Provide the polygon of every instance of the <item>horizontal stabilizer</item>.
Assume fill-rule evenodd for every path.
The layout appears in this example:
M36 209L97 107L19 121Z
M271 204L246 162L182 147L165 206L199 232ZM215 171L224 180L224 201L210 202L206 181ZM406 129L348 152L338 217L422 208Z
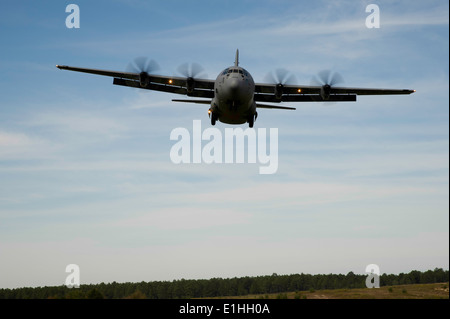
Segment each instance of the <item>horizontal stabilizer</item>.
M198 100L184 99L186 100L180 99L172 99L173 102L182 102L189 103L206 104L211 104L211 100Z
M258 108L262 108L275 109L292 110L296 110L296 108L290 107L286 107L270 105L260 104L257 103L256 106Z

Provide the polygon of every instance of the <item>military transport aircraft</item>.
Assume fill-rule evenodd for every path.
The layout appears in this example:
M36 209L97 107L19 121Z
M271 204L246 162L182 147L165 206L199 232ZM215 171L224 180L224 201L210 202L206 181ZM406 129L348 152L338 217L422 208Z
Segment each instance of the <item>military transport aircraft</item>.
M294 110L296 108L258 103L262 102L276 103L285 102L323 102L356 101L356 95L378 95L411 94L416 90L402 89L384 89L362 88L334 87L335 83L342 82L342 77L338 74L332 74L326 71L319 72L319 80L316 85L309 86L290 84L292 77L287 71L280 69L272 78L272 83L255 83L249 72L239 66L239 50L237 50L234 65L227 68L220 73L215 80L197 78L203 69L197 64L183 65L177 70L185 76L181 77L173 77L153 74L157 69L157 64L144 58L137 58L130 68L132 72L125 72L83 68L60 65L55 66L60 69L94 74L113 77L113 84L137 88L167 92L195 97L204 99L175 99L171 101L206 104L210 105L208 112L213 126L218 121L229 124L241 124L248 123L252 128L257 117L257 108L265 108L289 110Z

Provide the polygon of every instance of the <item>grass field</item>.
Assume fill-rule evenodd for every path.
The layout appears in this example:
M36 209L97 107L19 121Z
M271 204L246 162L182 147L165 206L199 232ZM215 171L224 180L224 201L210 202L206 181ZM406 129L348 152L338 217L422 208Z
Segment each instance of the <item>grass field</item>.
M449 299L449 283L435 283L433 284L417 284L409 285L387 286L369 289L368 288L354 289L317 290L291 292L271 294L266 294L239 296L222 297L220 298L233 299Z

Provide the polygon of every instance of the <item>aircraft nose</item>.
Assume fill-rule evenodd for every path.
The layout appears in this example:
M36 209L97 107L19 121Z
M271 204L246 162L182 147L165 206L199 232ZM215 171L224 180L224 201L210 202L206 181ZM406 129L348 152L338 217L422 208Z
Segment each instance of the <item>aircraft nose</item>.
M237 90L239 87L239 80L236 78L231 78L229 81L229 87L232 92L238 91Z

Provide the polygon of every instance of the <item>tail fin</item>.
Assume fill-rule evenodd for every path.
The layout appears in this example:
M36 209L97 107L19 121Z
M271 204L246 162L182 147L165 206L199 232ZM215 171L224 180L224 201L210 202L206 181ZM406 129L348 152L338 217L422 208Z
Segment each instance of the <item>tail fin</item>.
M235 62L235 66L239 66L239 51L237 48L236 53Z

